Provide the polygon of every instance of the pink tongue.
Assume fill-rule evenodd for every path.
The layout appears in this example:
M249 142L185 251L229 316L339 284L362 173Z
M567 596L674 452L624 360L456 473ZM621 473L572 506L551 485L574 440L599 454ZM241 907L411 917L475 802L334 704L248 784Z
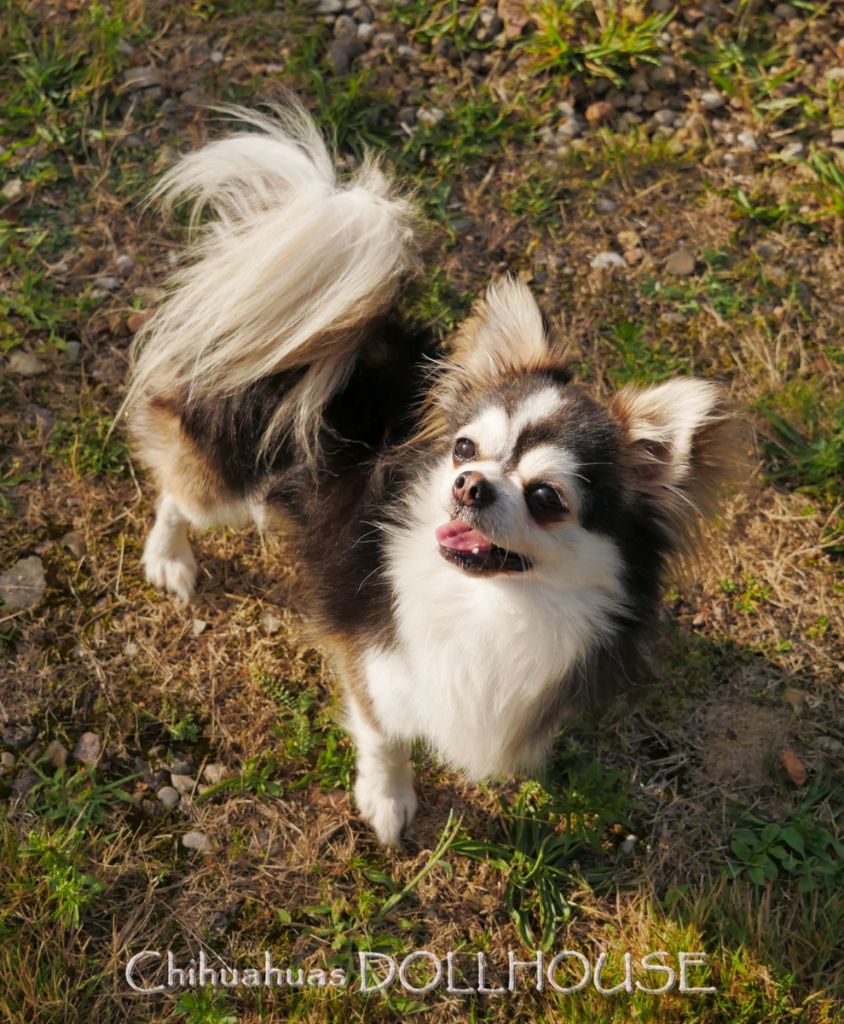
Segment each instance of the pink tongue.
M476 530L472 528L460 519L455 519L435 530L435 538L440 545L451 550L466 552L486 552L492 549L493 545L489 540Z

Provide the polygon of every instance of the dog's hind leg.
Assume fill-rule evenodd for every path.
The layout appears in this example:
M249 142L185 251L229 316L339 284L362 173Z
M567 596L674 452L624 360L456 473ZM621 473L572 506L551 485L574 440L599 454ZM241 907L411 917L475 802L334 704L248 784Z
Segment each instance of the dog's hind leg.
M198 569L188 536L188 519L181 511L176 501L171 495L164 493L160 498L155 523L147 538L142 559L146 577L153 585L174 594L184 602L188 602L193 594Z

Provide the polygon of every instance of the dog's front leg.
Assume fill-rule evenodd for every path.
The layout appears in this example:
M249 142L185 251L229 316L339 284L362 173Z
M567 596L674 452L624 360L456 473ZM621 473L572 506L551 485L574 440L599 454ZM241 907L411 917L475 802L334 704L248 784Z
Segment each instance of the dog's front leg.
M189 601L193 593L197 572L197 565L188 536L188 521L173 497L165 493L161 496L154 525L147 538L143 556L143 563L147 579L155 586L172 593L185 603Z
M416 813L417 803L413 782L413 771L410 755L410 742L386 737L361 707L356 697L349 695L349 712L347 724L357 747L357 777L355 787L355 799L361 815L374 830L379 841L386 846L399 846L402 829L411 823Z

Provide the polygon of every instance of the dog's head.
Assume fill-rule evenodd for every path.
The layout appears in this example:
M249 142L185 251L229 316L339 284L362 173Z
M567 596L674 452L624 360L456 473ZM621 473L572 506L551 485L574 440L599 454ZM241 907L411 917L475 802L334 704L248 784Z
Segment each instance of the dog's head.
M727 413L723 388L714 382L683 378L644 389L625 388L603 407L571 384L565 354L552 337L529 290L511 279L493 286L458 335L452 356L435 393L428 427L447 440L448 450L435 469L424 503L427 514L440 517L431 527L440 553L462 573L526 579L529 573L571 588L617 584L624 570L647 550L655 557L688 552L701 521L714 511L714 501L735 463L736 423Z

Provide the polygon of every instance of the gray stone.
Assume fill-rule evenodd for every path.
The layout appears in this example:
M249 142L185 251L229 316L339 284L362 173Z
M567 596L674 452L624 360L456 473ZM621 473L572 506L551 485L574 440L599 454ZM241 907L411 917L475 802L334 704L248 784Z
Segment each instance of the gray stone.
M129 68L124 75L123 86L126 91L138 91L163 86L163 80L161 71L153 65Z
M13 203L24 195L24 188L22 180L18 178L10 179L4 186L1 193L4 200L9 203Z
M88 552L87 543L84 537L80 531L70 531L61 539L64 545L76 558L81 558Z
M3 726L0 730L0 739L14 750L21 750L29 745L34 740L36 733L35 727L30 724L18 723L12 723Z
M66 359L71 362L78 362L81 350L81 343L78 341L73 340L65 342L64 353Z
M333 27L333 33L336 38L350 38L357 35L357 24L353 18L346 14L342 14L337 17Z
M355 10L354 17L358 22L368 24L372 22L374 17L373 13L370 7L366 5L361 5Z
M665 268L668 273L677 276L688 276L694 273L695 269L695 258L693 253L687 249L680 249L670 255L666 262Z
M124 253L119 255L115 262L115 266L117 273L121 276L128 276L132 271L134 267L134 259L129 255Z
M196 785L196 780L189 775L181 774L171 773L171 782L173 787L180 793L188 796L192 794Z
M590 267L594 269L609 269L619 266L626 266L624 259L617 253L610 251L606 251L596 254L590 261Z
M13 799L24 797L37 785L40 780L38 773L33 768L25 768L17 777L12 784L11 793Z
M373 37L375 33L375 30L371 23L361 22L357 27L357 36L360 41L365 44L369 42Z
M674 111L668 108L663 108L656 111L653 116L653 120L658 124L662 126L672 126L674 122L676 115Z
M182 837L182 843L185 848L189 850L193 850L202 853L207 853L211 851L211 844L207 837L204 833L193 829Z
M7 368L10 373L14 373L23 376L34 376L45 372L46 367L33 355L21 349L16 349L12 353L9 359Z
M218 65L222 64L224 60L224 52L218 49L216 49L211 51L209 58L212 64Z
M170 771L182 775L189 775L193 770L193 762L185 758L176 757L172 759L170 766Z
M15 767L16 761L15 755L8 751L3 751L0 755L0 766L5 770L9 770Z
M774 17L780 20L787 21L797 17L797 10L792 4L786 3L778 3L774 10Z
M375 35L373 42L374 46L380 49L390 49L396 46L396 37L393 33L387 32L380 32Z
M86 732L82 734L75 747L73 756L76 761L91 766L96 765L100 755L101 749L101 745L99 737L96 733L90 732Z
M599 197L596 202L596 208L598 212L605 214L609 214L616 211L618 207L616 201L608 197Z
M725 98L720 92L713 90L708 90L701 94L701 103L705 110L710 111L715 111L721 109L725 103Z
M423 108L418 110L417 115L417 121L422 124L428 126L434 126L442 122L445 118L445 112L441 109L435 107L427 109Z
M833 130L830 137L832 144L837 145L844 145L844 128L839 128Z
M638 837L633 834L629 834L625 839L622 845L621 850L625 856L629 856L633 854Z
M180 803L180 794L176 789L171 786L162 786L157 793L157 799L168 809L173 809Z
M66 764L68 756L68 751L60 741L53 739L47 746L44 751L43 756L53 767L57 768L62 767Z
M344 5L342 0L319 0L317 7L317 13L322 15L337 14L343 10Z
M738 133L736 138L739 145L744 149L748 151L754 151L758 150L758 144L754 133L747 129Z
M225 766L219 763L208 763L203 768L202 774L204 778L209 784L214 785L218 784L225 778L226 772Z
M349 71L352 62L362 51L362 42L355 36L350 38L345 37L334 40L328 52L328 57L333 69L336 74L343 74Z
M121 284L117 277L107 275L96 278L94 282L94 287L106 291L114 291L120 288Z
M46 580L41 559L36 556L30 556L20 560L9 569L0 575L0 596L9 607L15 609L24 609L32 607L40 601L46 589Z
M805 151L805 146L803 142L799 141L794 141L786 145L780 150L779 155L781 158L788 159L796 159L802 156Z

